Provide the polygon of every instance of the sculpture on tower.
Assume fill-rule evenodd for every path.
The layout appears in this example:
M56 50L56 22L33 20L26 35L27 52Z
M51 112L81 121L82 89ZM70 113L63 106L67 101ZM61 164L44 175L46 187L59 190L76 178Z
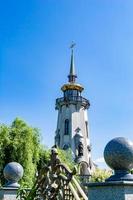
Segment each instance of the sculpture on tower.
M89 101L85 98L82 96L82 92L84 89L84 87L76 82L77 74L76 76L74 61L74 52L73 47L74 49L75 44L73 43L70 48L71 48L71 54L70 71L68 77L68 83L64 84L61 88L61 89L63 93L63 97L59 98L56 99L56 110L58 110L58 116L56 133L55 138L55 144L60 148L66 150L71 147L72 153L74 156L74 160L82 166L86 166L87 169L83 170L81 170L83 174L84 173L88 173L87 175L91 173L92 167L91 158L90 139L89 135L88 118L87 111L90 105Z

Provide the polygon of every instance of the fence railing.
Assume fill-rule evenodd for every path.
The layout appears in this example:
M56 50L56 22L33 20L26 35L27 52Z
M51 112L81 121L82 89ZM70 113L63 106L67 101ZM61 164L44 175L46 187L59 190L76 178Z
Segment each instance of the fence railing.
M51 160L48 166L46 166L41 170L39 175L38 176L35 184L26 197L20 199L27 200L86 200L88 199L86 195L78 182L75 178L76 172L76 168L74 168L72 172L67 166L62 163L61 162L58 156L57 148L53 148L51 151Z

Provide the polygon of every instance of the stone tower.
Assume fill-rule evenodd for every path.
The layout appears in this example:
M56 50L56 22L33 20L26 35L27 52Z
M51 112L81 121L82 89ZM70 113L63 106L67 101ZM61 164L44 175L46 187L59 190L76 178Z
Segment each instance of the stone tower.
M76 82L77 75L76 75L74 63L74 57L73 48L71 48L71 55L70 72L68 76L68 83L64 84L61 88L61 89L63 93L63 97L59 98L56 99L56 110L58 110L58 116L56 133L55 138L55 144L62 149L66 150L69 148L71 148L74 160L78 163L79 163L81 167L80 174L87 175L89 175L91 171L92 166L91 157L91 151L90 144L89 129L87 111L90 105L89 101L83 97L82 96L82 92L84 89L84 87Z

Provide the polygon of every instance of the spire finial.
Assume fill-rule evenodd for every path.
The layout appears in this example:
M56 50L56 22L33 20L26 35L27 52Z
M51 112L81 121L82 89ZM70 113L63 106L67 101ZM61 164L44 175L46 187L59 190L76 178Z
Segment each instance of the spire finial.
M77 43L72 42L71 47L70 45L71 53L71 59L70 68L70 72L68 76L68 78L70 83L74 83L76 78L77 78L77 76L75 72L74 59L74 55L73 50L76 44Z
M73 51L73 49L76 45L77 44L72 41L71 46L70 44L70 49L72 49Z

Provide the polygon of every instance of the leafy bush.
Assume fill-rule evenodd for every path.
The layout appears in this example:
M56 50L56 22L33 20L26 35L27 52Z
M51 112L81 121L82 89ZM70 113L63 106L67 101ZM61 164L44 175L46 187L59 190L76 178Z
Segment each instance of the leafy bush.
M103 182L106 181L104 180L108 178L112 175L112 171L111 170L101 169L97 168L93 173L91 178L90 181L93 182Z

